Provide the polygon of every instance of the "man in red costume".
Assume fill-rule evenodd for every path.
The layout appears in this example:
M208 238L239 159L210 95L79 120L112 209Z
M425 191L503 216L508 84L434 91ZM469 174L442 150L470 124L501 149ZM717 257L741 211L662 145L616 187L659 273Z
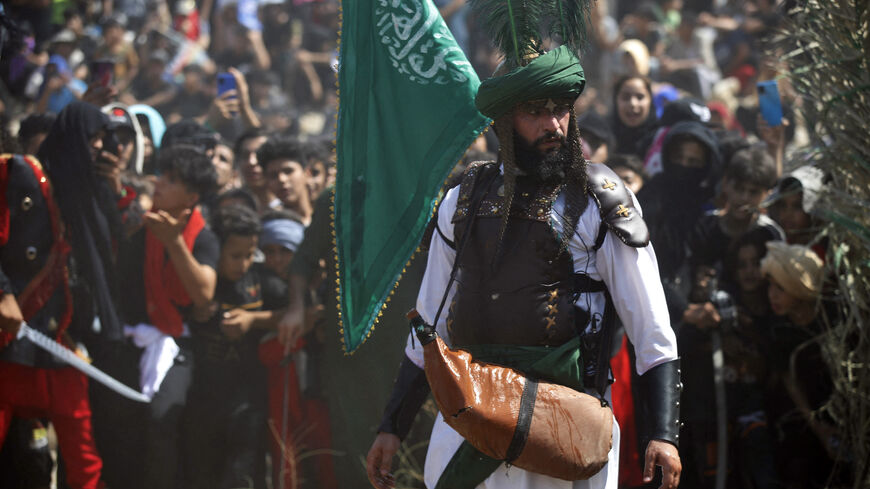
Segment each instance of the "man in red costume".
M94 162L101 153L107 120L97 107L74 102L59 114L39 152L44 167L36 157L6 154L0 157L0 330L0 446L4 439L13 416L48 418L54 426L65 463L68 485L74 489L94 489L100 487L102 462L94 444L87 380L82 373L64 364L25 339L16 339L15 334L23 322L72 349L78 349L77 340L87 335L95 317L99 317L101 336L110 339L120 332L112 298L111 230L120 220L115 202L107 191L106 182L96 175ZM96 310L73 308L73 295L80 299L77 303L93 304ZM74 277L70 272L71 257L75 262Z

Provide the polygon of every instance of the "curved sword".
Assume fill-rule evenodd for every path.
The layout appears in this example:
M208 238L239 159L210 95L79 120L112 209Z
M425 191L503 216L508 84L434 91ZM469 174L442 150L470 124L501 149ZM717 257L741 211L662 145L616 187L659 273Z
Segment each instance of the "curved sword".
M140 402L149 403L150 399L142 393L131 388L80 358L73 352L47 336L23 323L22 323L16 338L25 337L37 346L45 350L66 363L115 392L129 399Z

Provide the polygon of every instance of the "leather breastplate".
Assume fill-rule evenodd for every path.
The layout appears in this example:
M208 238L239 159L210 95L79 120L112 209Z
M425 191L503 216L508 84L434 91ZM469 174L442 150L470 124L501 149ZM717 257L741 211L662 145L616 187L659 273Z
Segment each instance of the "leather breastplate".
M447 326L452 343L458 346L478 344L549 345L560 345L577 334L574 323L573 288L573 263L569 252L560 249L559 240L549 221L550 210L559 188L526 188L518 181L511 213L498 261L493 267L493 260L498 248L503 203L501 175L490 178L478 178L479 185L471 186L463 182L454 217L456 243L460 242L469 225L473 221L468 241L460 255L456 283L457 291L449 308ZM469 217L470 203L478 192L485 192L475 220Z

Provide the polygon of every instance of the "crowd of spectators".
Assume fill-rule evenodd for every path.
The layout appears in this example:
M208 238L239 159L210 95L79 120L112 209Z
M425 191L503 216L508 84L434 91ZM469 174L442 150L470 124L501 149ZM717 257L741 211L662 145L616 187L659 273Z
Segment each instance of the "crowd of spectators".
M341 355L334 290L335 266L329 220L331 188L335 178L334 128L340 9L339 0L8 0L2 7L14 24L0 59L0 118L4 127L3 152L63 157L74 136L62 122L99 106L106 118L86 133L92 173L107 183L118 215L112 261L123 287L115 300L128 340L110 345L82 340L96 365L153 398L146 408L91 385L94 433L102 464L102 479L110 488L367 487L363 460L387 399L407 331L397 315L386 314L373 338L351 357ZM787 2L772 0L599 0L590 12L589 47L580 55L588 82L576 106L586 159L612 167L636 195L651 233L682 358L684 423L680 447L684 470L681 488L713 487L724 470L731 488L820 487L832 476L839 452L837 431L822 409L831 388L815 337L823 326L825 249L816 203L826 175L798 160L810 130L798 115L801 100L788 85L779 56L767 40L786 20ZM52 464L42 443L44 419L16 419L0 455L0 486L13 488L47 487ZM481 79L489 76L500 62L463 0L433 0ZM767 121L760 113L756 82L779 79L783 120ZM636 443L624 442L619 483L624 487L642 486ZM412 305L421 270L417 257L392 300L396 309ZM498 142L487 132L464 159L495 158ZM613 400L621 426L634 426L630 394ZM615 382L630 384L633 369L614 369ZM625 341L614 361L623 356L633 355Z

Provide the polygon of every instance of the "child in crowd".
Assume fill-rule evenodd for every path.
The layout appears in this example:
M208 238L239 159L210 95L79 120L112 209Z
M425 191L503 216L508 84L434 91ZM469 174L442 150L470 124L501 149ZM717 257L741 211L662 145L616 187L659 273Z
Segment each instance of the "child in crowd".
M254 262L261 227L256 212L241 206L227 206L218 210L212 218L212 227L220 242L221 248L217 271L218 279L214 299L206 313L197 315L204 320L191 323L196 364L187 412L185 455L188 483L186 487L204 489L246 487L263 488L265 480L264 449L266 429L266 373L258 358L258 346L265 333L276 326L287 303L286 288L282 281Z
M308 163L306 166L306 176L311 202L315 202L323 190L334 183L335 171L335 157L334 146L331 140L310 143L307 145Z
M322 474L331 470L330 457L310 457L293 465L287 460L298 454L329 447L329 423L324 414L328 409L322 400L313 395L316 389L314 377L321 346L313 333L305 338L296 343L289 354L285 353L285 348L274 335L260 344L260 358L268 372L269 394L269 417L272 445L273 486L277 486L283 477L284 487L297 487L299 479L323 481ZM294 213L284 210L272 210L262 217L263 227L260 237L260 247L264 256L264 266L285 281L289 281L289 267L304 237L305 227ZM313 322L315 312L323 310L323 305L310 305L311 300L306 300L307 310Z
M687 439L683 452L694 470L686 474L688 487L714 485L717 471L739 468L741 475L752 479L757 487L770 487L775 481L772 458L765 457L770 445L764 412L764 343L761 325L741 324L732 293L739 273L741 285L747 288L742 299L753 293L760 297L760 273L752 271L759 256L750 256L754 248L743 249L745 263L738 269L733 268L734 256L729 261L729 253L746 232L752 232L760 242L784 239L784 234L776 224L758 210L776 179L775 161L763 148L754 147L736 151L727 166L722 179L723 208L708 213L698 221L688 241L693 285L678 336L685 363L694 366L684 374L684 399ZM716 457L697 457L698 453L725 448L724 442L735 448L727 467L718 467ZM727 441L717 437L717 419L709 414L724 411L730 425L744 428L730 432ZM714 371L713 357L721 353L723 360L719 374ZM714 388L716 377L723 383L718 393ZM750 303L760 310L757 297Z
M257 159L262 168L267 189L281 202L281 208L295 212L301 216L302 222L306 225L310 223L313 212L313 208L305 174L307 160L303 146L300 142L294 139L283 137L275 137L268 140L257 152Z
M588 110L577 117L577 125L584 151L584 156L587 160L594 163L604 163L614 151L614 136L609 127L606 119L593 110Z
M822 293L824 277L824 263L810 248L800 245L789 245L783 242L768 242L767 253L761 263L761 270L768 282L768 295L773 313L780 317L771 325L771 347L768 352L772 378L768 391L768 414L776 435L775 450L778 473L783 480L783 487L825 487L831 484L836 485L836 477L831 479L833 460L843 457L838 452L842 437L838 434L833 421L821 408L827 403L832 391L832 381L818 337L824 330Z
M763 276L760 266L761 259L766 255L766 243L772 240L768 231L764 228L758 227L740 236L729 250L724 261L724 267L732 271L734 282L723 284L724 288L732 294L737 305L740 323L741 327L755 323L760 324L769 324L772 314L770 304L767 297L767 283Z
M637 156L622 154L614 154L606 161L606 165L612 169L623 181L627 187L636 195L642 188L645 182L648 178L643 166L642 162Z
M814 215L815 209L823 183L824 175L820 169L812 166L803 166L796 169L781 179L776 186L769 202L769 214L784 229L788 243L809 245L818 230L818 223ZM817 245L812 248L823 258L825 249L821 246Z
M258 210L258 202L252 192L244 188L234 188L220 193L215 200L214 204L215 210L228 206L239 206L246 207L251 210L257 212Z
M257 151L268 140L265 131L258 129L252 129L245 132L237 138L234 147L234 167L238 169L242 178L242 184L257 198L258 209L264 210L277 207L281 204L268 189L263 174L262 166L258 164Z
M270 211L262 217L263 227L260 237L260 247L264 255L264 266L285 281L289 280L289 266L305 234L305 227L295 214L285 211Z
M132 342L112 346L106 361L108 370L128 380L131 369L138 386L153 399L147 406L120 404L115 394L108 392L93 397L101 399L97 439L106 462L106 479L112 487L173 487L179 474L181 415L187 401L193 366L193 357L185 324L190 320L194 309L206 307L214 297L219 250L218 240L207 226L199 205L216 188L217 176L212 163L201 148L184 144L162 148L159 158L160 175L154 185L153 208L144 215L144 227L120 244L118 264L121 276L125 279L123 293L119 294L123 320L127 325L125 332ZM127 426L129 430L118 430L117 426ZM143 446L136 446L141 435Z
M772 240L783 240L785 236L781 228L768 216L760 212L761 206L776 181L775 161L761 146L738 150L732 157L724 172L722 180L723 208L708 213L699 220L689 238L690 262L694 271L703 266L716 269L720 268L728 248L743 234L755 228L764 228ZM732 271L726 268L721 270L720 280L731 283L735 282Z
M761 262L771 237L765 228L757 227L738 238L727 252L724 260L725 268L733 271L735 284L722 284L717 300L718 324L706 326L684 325L680 332L680 343L684 348L684 360L693 367L685 372L683 402L686 409L686 459L692 468L681 482L687 487L708 486L714 485L717 468L715 457L698 457L701 453L719 449L715 413L723 406L727 422L728 470L731 478L752 482L751 487L770 488L777 482L772 445L771 430L766 412L765 393L769 378L770 326L773 318L767 296L767 283L761 271ZM723 385L724 401L717 399L714 388L716 376L713 369L714 346L711 337L714 333L719 335L718 346L722 354L721 381Z

